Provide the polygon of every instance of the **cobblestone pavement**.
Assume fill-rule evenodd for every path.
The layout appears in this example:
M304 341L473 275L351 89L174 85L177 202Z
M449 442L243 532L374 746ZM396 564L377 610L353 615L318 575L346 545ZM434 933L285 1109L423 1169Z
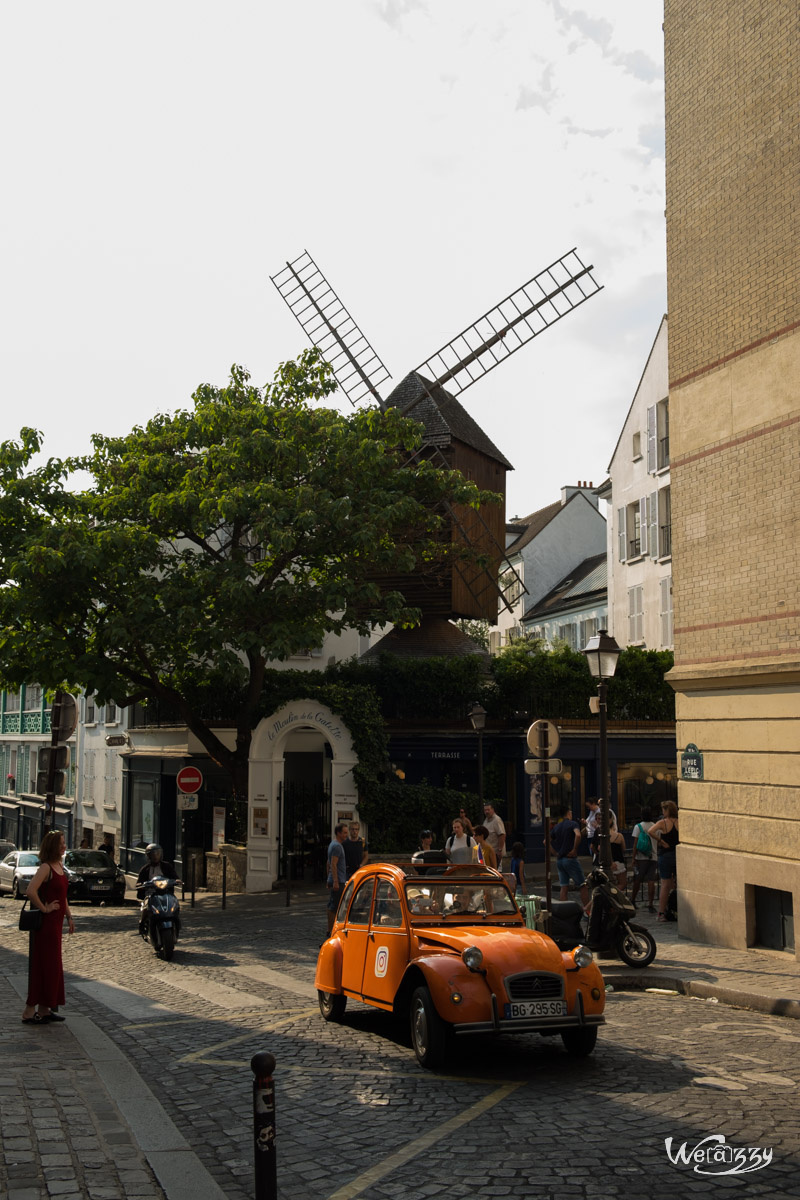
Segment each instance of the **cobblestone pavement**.
M800 1119L796 1099L800 1067L800 1022L679 995L614 990L608 997L606 1024L592 1058L574 1061L555 1043L533 1036L463 1039L445 1071L434 1075L418 1067L405 1033L385 1014L350 1003L342 1026L322 1022L313 995L314 964L324 929L324 899L300 890L288 910L280 897L231 897L224 913L217 897L203 897L193 911L185 904L185 935L171 964L159 961L135 933L135 909L76 907L76 935L64 943L68 1000L66 1025L32 1029L19 1025L15 987L26 970L26 941L16 928L18 904L0 900L0 993L5 1069L0 1077L0 1127L6 1175L0 1177L0 1195L16 1200L75 1195L100 1200L136 1195L163 1196L150 1167L68 1026L78 1012L107 1034L153 1091L225 1197L240 1200L253 1196L251 1055L264 1049L275 1055L280 1197L337 1200L473 1196L579 1198L662 1198L678 1190L717 1197L800 1197ZM673 1151L719 1133L730 1147L771 1149L772 1163L748 1174L710 1177L667 1158L665 1138ZM658 926L659 953L670 973L647 972L656 988L686 964L686 948L671 927ZM762 957L777 993L798 997L796 965L787 956ZM693 969L735 973L735 953L702 947Z

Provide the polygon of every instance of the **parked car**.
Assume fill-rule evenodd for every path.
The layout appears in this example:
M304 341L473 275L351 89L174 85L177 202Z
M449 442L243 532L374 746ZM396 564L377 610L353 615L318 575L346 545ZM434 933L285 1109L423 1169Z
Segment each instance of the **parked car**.
M123 903L126 887L125 875L119 867L115 865L106 853L98 850L78 849L67 851L64 857L64 866L68 880L68 898L70 902L83 900L98 904L103 900L115 903Z
M35 874L40 864L38 853L34 851L22 851L14 850L6 855L0 862L0 892L10 891L14 898L21 898L25 896L30 881Z
M16 844L10 841L4 840L0 840L0 860L4 859L8 854L18 849Z
M418 874L414 865L402 866L377 863L360 868L348 883L338 908L332 933L320 948L315 979L323 1019L341 1022L349 996L409 1020L415 1054L423 1067L435 1067L444 1062L452 1037L478 1033L537 1033L543 1036L560 1036L567 1053L583 1057L594 1050L599 1026L604 1022L605 986L591 951L583 945L563 953L547 935L528 928L502 874L483 865L438 867L436 874Z

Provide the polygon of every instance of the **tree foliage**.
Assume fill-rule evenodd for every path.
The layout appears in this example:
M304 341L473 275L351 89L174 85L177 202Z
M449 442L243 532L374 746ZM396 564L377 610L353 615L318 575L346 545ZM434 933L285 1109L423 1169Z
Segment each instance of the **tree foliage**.
M418 571L448 555L468 553L448 542L442 502L475 506L493 499L455 472L440 469L415 452L422 442L422 427L392 409L362 408L347 416L322 403L336 388L329 369L314 350L282 365L266 388L253 387L246 371L234 366L227 387L199 386L190 409L160 415L122 437L93 436L93 451L79 458L32 467L42 437L30 428L0 450L0 685L14 687L33 678L48 687L77 686L116 704L153 699L174 709L244 795L251 732L259 710L268 663L321 643L325 633L418 619L401 594L382 585L381 576ZM195 703L210 681L239 702L231 717L238 733L234 750L226 748ZM74 471L89 473L90 486L74 492L67 485Z

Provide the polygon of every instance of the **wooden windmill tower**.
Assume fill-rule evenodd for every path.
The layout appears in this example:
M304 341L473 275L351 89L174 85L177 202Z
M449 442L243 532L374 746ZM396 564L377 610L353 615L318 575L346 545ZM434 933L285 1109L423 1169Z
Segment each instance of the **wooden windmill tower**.
M426 440L418 455L434 459L449 469L457 469L481 488L502 494L503 503L480 512L456 506L447 506L453 541L478 550L489 565L457 561L409 576L382 578L383 583L402 592L409 604L419 607L426 619L470 618L496 623L499 603L511 608L505 594L514 583L514 573L500 570L504 557L506 473L512 466L456 398L524 345L602 289L573 249L535 275L413 370L383 399L379 391L391 375L307 251L286 266L271 279L308 337L331 365L340 388L354 405L369 399L384 409L393 405L422 424Z

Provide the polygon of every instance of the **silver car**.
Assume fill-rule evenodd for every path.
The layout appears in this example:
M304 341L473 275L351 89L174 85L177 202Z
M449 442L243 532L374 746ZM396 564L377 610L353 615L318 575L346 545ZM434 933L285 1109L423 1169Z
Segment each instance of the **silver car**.
M0 892L10 891L15 898L21 898L26 894L29 882L35 874L40 864L38 853L34 851L21 851L15 850L4 857L0 863Z

